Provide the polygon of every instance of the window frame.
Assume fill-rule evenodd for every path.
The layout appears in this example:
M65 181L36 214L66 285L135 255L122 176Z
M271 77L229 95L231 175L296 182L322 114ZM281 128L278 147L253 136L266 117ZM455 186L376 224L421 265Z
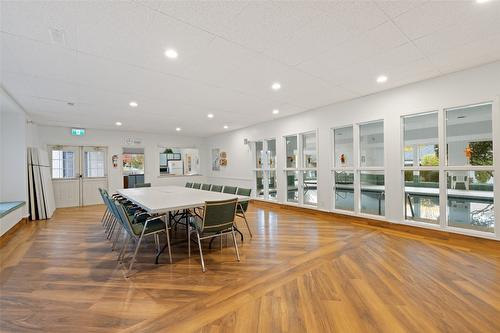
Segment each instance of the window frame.
M264 139L260 139L253 141L252 148L253 155L252 162L254 166L252 170L253 176L253 181L252 179L254 189L255 197L260 200L270 201L274 202L278 201L279 189L275 184L276 195L273 199L269 194L269 183L271 172L275 172L275 183L279 184L277 177L276 166L278 158L278 143L276 137L269 137ZM270 157L268 146L268 142L273 140L275 141L275 155L274 157L275 163L273 167L269 165ZM257 143L262 143L262 151L265 153L260 156L264 159L263 160L259 169L257 166ZM259 196L257 185L257 174L262 171L263 195Z
M500 199L500 195L498 189L500 185L498 174L497 157L500 152L500 145L495 143L500 136L499 130L495 130L494 123L500 121L499 108L499 98L493 99L485 99L484 101L475 103L465 103L452 106L444 105L426 111L403 114L400 117L400 155L400 159L402 176L401 180L403 215L403 223L431 229L441 230L450 232L487 238L500 239L500 228L496 218L494 232L489 232L452 226L448 225L448 201L447 174L451 171L494 171L494 210L495 216L500 216L500 208L498 204ZM492 122L493 162L492 166L449 166L447 162L448 147L447 146L446 111L456 109L484 105L491 104ZM404 126L403 119L406 117L428 114L426 113L437 113L438 117L439 166L430 166L422 167L418 166L406 167L404 164ZM406 218L405 209L406 204L405 191L404 171L410 170L425 171L439 171L439 208L440 216L437 224L430 223L416 220L410 220Z
M319 193L318 189L319 181L319 169L318 167L320 159L319 148L319 129L313 129L315 130L303 131L297 133L282 135L283 142L282 147L284 154L284 163L285 167L282 169L285 179L284 184L286 191L284 199L285 204L307 207L318 207L319 203ZM303 135L312 134L315 134L316 168L304 167L303 154ZM304 203L304 172L308 171L316 171L316 196L317 194L316 204ZM294 169L292 168L286 167L287 163L287 155L286 138L294 136L297 138L297 157ZM298 202L288 201L288 180L287 178L288 172L296 172L298 184L297 188L298 194Z

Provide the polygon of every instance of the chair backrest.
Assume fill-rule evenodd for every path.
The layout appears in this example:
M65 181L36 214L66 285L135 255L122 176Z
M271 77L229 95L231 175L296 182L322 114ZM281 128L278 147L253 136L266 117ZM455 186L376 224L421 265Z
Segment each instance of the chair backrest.
M242 188L238 188L237 193L235 194L243 196L248 196L248 198L251 194L251 189ZM247 210L249 201L242 201L239 203L242 209L246 212Z
M202 229L201 231L216 232L229 229L233 224L235 218L237 203L237 198L234 199L218 201L209 201L205 202Z
M188 182L186 182L185 187L188 188L192 188L193 184L194 183Z
M201 183L193 183L193 187L192 188L196 189L200 189L201 187Z
M124 206L119 202L115 200L111 200L113 201L114 210L117 216L118 221L121 222L121 223L129 235L130 235L134 237L138 236L134 233L134 230L132 226L132 224L128 216Z
M212 185L211 190L211 191L216 192L222 192L223 186L221 185Z
M98 188L99 194L100 192L101 197L103 200L104 204L106 204L104 196L104 193L102 188Z
M136 183L135 186L137 188L147 187L151 187L151 183Z
M203 184L201 188L201 189L206 191L210 191L211 185L212 184Z
M223 193L232 194L236 194L237 188L238 187L230 186L224 186Z

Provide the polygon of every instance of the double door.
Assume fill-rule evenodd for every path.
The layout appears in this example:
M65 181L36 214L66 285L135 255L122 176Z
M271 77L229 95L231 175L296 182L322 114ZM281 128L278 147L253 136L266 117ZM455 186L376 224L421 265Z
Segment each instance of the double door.
M56 207L58 208L101 204L102 200L99 193L98 188L102 188L107 189L108 185L107 170L107 149L103 147L79 146L49 146L49 158L53 185Z

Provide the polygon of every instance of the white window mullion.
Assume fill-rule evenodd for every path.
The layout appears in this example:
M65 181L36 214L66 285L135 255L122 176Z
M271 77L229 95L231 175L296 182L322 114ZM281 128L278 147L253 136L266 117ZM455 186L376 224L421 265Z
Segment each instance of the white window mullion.
M447 222L447 176L445 168L446 162L447 151L446 140L446 128L445 113L444 108L441 107L438 112L438 132L439 166L439 193L440 215L439 224L442 229L446 228Z

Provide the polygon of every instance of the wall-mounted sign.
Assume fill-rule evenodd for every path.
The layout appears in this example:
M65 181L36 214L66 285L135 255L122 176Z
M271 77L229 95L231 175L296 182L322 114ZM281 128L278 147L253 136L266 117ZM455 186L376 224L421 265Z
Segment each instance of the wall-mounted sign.
M74 136L84 136L86 131L85 129L81 128L71 128L71 135Z

